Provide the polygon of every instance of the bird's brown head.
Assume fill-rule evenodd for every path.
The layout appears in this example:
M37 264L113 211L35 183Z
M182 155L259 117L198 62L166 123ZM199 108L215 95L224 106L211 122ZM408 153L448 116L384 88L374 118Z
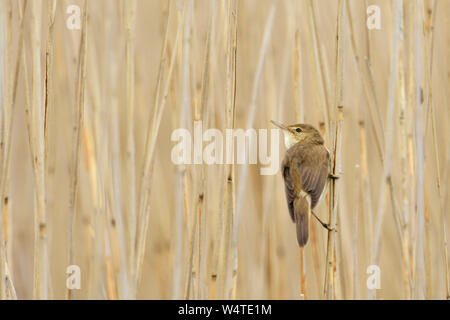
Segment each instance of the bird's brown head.
M282 123L275 121L271 120L272 123L283 131L284 135L284 139L286 147L289 148L295 144L300 142L302 143L323 144L324 141L319 131L312 126L308 124L295 124L286 126Z

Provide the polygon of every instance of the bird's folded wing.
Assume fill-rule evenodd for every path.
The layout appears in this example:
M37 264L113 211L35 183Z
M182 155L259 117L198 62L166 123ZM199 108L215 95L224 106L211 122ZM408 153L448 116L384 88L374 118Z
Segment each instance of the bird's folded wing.
M309 194L311 198L311 208L315 207L319 200L327 181L328 175L329 153L323 145L312 146L307 148L303 146L294 146L288 150L289 154L285 158L282 167L285 184L286 197L290 214L294 222L294 209L293 205L295 198L299 196L302 190Z
M290 169L289 165L285 160L282 167L283 172L283 176L285 184L285 190L286 198L290 215L291 218L293 222L295 222L294 213L294 201L296 197L296 192L294 187L294 183L290 173Z

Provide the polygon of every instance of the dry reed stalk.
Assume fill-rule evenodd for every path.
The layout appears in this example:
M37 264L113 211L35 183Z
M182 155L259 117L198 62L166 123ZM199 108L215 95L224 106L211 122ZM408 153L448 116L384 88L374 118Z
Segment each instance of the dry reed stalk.
M346 9L347 19L349 27L352 52L357 66L359 79L362 82L366 101L371 116L371 120L373 124L372 128L375 138L378 152L380 156L380 159L383 159L382 147L381 142L384 137L384 134L380 112L380 107L379 107L375 90L372 71L368 62L362 59L361 58L356 44L355 35L355 31L353 26L353 22L350 5L346 5ZM378 119L375 123L374 119Z
M432 130L432 136L434 152L434 156L436 171L436 182L439 198L439 206L441 231L443 240L442 248L443 252L442 257L443 261L446 295L446 299L450 299L450 281L448 259L448 251L447 236L445 218L445 209L443 206L443 195L441 185L441 178L439 156L439 150L437 141L436 124L435 110L432 97L432 85L431 81L432 77L433 51L433 39L434 22L436 15L436 10L438 1L434 0L433 10L429 14L433 14L433 17L428 19L428 22L425 35L427 36L427 50L425 50L426 61L428 62L429 68L425 69L426 80L428 95L427 100L430 113Z
M31 111L30 113L31 105L31 94L28 81L27 53L26 50L22 50L22 54L23 74L25 86L25 108L26 120L30 153L33 157L34 153L34 146L31 142L31 134L32 136L31 127ZM23 20L23 17L25 13L26 5L24 5L20 10L22 13L21 19ZM31 161L34 173L35 167L34 161ZM22 38L23 42L26 41ZM25 46L23 43L23 47ZM20 1L19 6L20 8Z
M279 251L285 250L284 245L282 249L277 241L281 236L279 216L284 216L275 214L279 207L276 194L280 188L279 181L275 175L259 180L263 182L262 203L262 212L260 234L267 234L267 237L259 248L258 253L262 254L258 260L263 262L259 264L258 273L255 277L259 277L259 272L265 277L265 281L258 282L258 286L253 286L253 290L259 293L260 296L269 299L279 298L283 297L285 285L283 282L281 270L286 263L285 255ZM289 70L293 49L289 48L283 53L283 61L282 70L279 74L273 64L266 65L271 68L271 72L266 72L265 75L266 80L265 84L268 90L266 93L267 98L265 103L269 106L266 110L265 119L282 119L282 109L278 107L284 105L286 88L289 81ZM285 9L289 13L287 27L290 30L294 29L293 17L294 9L291 2ZM249 252L246 233L247 227L243 224L245 237L243 243L246 243L244 251ZM245 274L245 269L246 261L242 261L240 274ZM288 33L287 39L294 39L294 34ZM273 51L267 60L274 57ZM295 72L292 72L293 80L295 81ZM263 284L267 284L267 289L264 290Z
M186 248L188 246L193 246L194 240L194 234L192 231L192 239L185 235L185 230L184 225L189 230L189 215L191 187L189 179L189 171L185 165L180 165L177 169L176 182L177 180L176 198L177 202L175 223L177 235L175 242L175 261L173 287L173 293L174 299L179 299L182 295L183 272L184 274L184 280L188 278L187 272L189 268L186 257L189 253ZM178 123L181 128L189 128L191 125L191 119L192 101L190 83L191 85L191 70L189 60L191 53L191 40L193 9L193 0L189 0L185 5L184 11L183 28L183 39L181 47L181 55L180 66L181 98L179 112L179 119ZM197 221L193 212L193 225ZM193 226L191 231L195 230L195 226ZM185 282L185 289L187 287Z
M348 299L347 288L347 284L346 279L350 279L351 275L347 273L350 269L347 265L347 261L350 261L347 255L347 251L343 249L343 237L338 237L335 250L336 269L335 273L338 275L335 287L336 293L335 295L336 299L340 300L344 299L344 300ZM345 225L342 222L343 217L342 212L348 212L345 201L342 201L342 191L340 191L338 202L339 203L337 216L337 220L336 225L341 226Z
M426 100L427 110L426 108L425 127L424 134L426 139L428 135L428 128L431 116L431 111L433 99L432 98L432 83L433 63L434 41L434 27L436 15L436 10L438 1L435 0L433 5L431 7L429 2L427 2L426 15L424 18L424 42L425 42L423 51L424 55L424 63L427 67L425 68L424 75L424 95Z
M386 118L387 124L386 129L384 149L384 159L382 180L380 186L378 207L376 219L374 241L372 252L372 264L378 265L379 257L379 252L381 237L382 224L384 216L386 196L386 186L391 178L392 172L392 168L394 133L395 98L397 83L398 66L399 56L399 47L401 39L401 25L403 12L400 0L396 0L394 3L394 7L393 42L391 64L387 114ZM369 297L373 298L374 290L369 290Z
M188 274L186 280L187 284L185 290L185 299L189 299L192 276L194 249L194 239L197 233L198 242L197 251L197 264L196 268L197 272L197 291L194 296L197 300L201 295L200 288L203 277L206 282L204 274L206 261L202 259L202 255L206 255L206 249L202 244L206 239L204 237L205 229L205 201L204 197L207 180L205 176L205 168L202 161L200 175L197 174L196 182L199 186L195 194L195 203L193 208L192 217L193 221L191 230L188 263ZM215 1L211 3L211 12L208 24L209 24L206 41L205 52L200 93L200 102L194 105L194 121L200 121L206 125L208 122L208 110L207 106L208 100L210 57L211 53L211 35L214 26L213 21L216 9Z
M411 279L412 279L411 284L411 298L414 298L414 288L415 284L414 280L415 272L415 268L414 264L415 260L415 240L416 232L415 234L416 226L416 219L414 219L415 215L414 214L414 210L409 214L410 224L410 232L411 238L410 240L411 244L410 253L411 251L410 258L410 262L409 260ZM409 190L411 202L413 203L416 196L415 194L416 186L416 173L414 168L415 164L414 153L414 143L412 134L410 133L408 136L408 156L410 167L410 181L411 181Z
M333 148L332 153L331 173L334 177L338 177L341 173L342 132L343 122L343 67L344 49L343 42L345 17L345 12L346 0L339 0L337 18L336 41L336 78L335 91L336 123L336 130L334 136ZM339 183L335 179L331 179L329 186L329 227L327 245L326 270L324 288L324 294L327 299L332 299L335 288L335 277L333 263L335 256L335 244L337 216L339 188Z
M48 26L47 33L46 56L46 64L45 69L46 73L45 82L45 90L44 113L44 130L45 152L44 157L45 163L47 163L48 143L48 119L49 109L52 103L53 87L53 68L54 60L53 56L54 38L54 26L55 16L57 4L57 0L48 0Z
M307 51L308 60L307 58L308 65L312 65L312 75L313 73L312 82L312 94L313 92L312 103L315 105L321 106L322 117L319 121L319 123L323 124L324 129L321 132L326 141L328 138L328 123L324 122L326 107L325 97L321 95L324 91L319 88L320 84L320 80L319 77L320 71L318 68L319 61L317 61L318 55L315 54L315 35L312 24L312 14L310 9L309 2L305 1L306 2L302 2L304 8L300 7L301 12L307 12L307 27L306 40L305 42L311 44L304 47Z
M408 246L407 248L408 241L406 238L407 234L405 231L405 225L402 218L399 207L400 207L395 197L395 189L392 181L392 177L387 178L387 184L389 189L391 204L394 220L396 224L396 228L399 238L401 246L402 262L402 279L404 283L405 291L405 296L409 298L410 290L410 282L411 280L408 261L409 257Z
M8 299L17 300L17 295L15 287L13 281L8 265L8 263L6 263L5 271L6 283L8 290Z
M221 299L226 299L232 296L236 283L233 278L237 272L237 249L234 241L237 230L236 226L238 222L236 210L235 187L235 168L232 160L231 163L226 165L225 172L224 183L225 183L223 215L223 226L221 229L217 275L217 285L218 297ZM230 0L228 6L227 19L228 17L227 50L226 54L227 60L226 89L226 118L227 128L231 129L235 129L236 91L236 63L237 41L237 0Z
M129 282L131 278L129 275L129 267L127 259L126 241L122 215L120 208L120 193L118 185L118 181L115 181L114 177L118 177L114 173L110 175L112 179L106 181L106 186L109 186L113 190L108 190L109 200L111 210L112 212L110 219L111 220L104 222L109 226L111 230L110 234L111 240L114 244L113 249L114 257L116 262L114 271L118 271L117 276L119 299L130 299ZM110 167L111 172L115 172L114 163L111 169Z
M190 219L190 223L186 225L189 232L187 237L187 248L185 256L186 256L185 268L184 273L185 273L184 280L183 295L187 301L192 293L194 299L197 292L196 283L192 284L192 278L196 278L196 270L193 265L194 256L195 252L194 251L196 240L198 236L198 224L201 208L199 205L202 205L203 200L199 197L194 198L194 202L185 213L186 217L185 219L189 221ZM191 177L193 183L192 190L194 191L191 193L198 196L199 192L198 179ZM193 167L193 176L197 177L199 175L197 170ZM189 187L184 186L185 190L189 190ZM185 191L185 197L189 192L190 191ZM186 244L183 240L184 247L186 248Z
M202 112L203 122L209 127L211 115L211 111L208 105L208 101L214 101L213 91L209 93L209 86L210 78L212 77L214 68L214 50L213 46L216 32L216 28L217 4L215 0L211 4L211 11L207 37L206 54L203 74L202 89L201 112ZM206 191L203 191L201 200L202 200L201 212L199 220L199 233L198 240L199 244L198 253L198 288L199 291L197 299L202 299L207 297L205 287L209 280L207 269L208 255L208 228L207 212L209 214L208 205L208 199L205 195ZM203 190L207 190L210 184L208 183L209 179L208 170L202 167ZM213 105L210 103L211 109Z
M371 186L369 178L368 170L369 170L367 150L367 135L364 121L360 120L359 125L360 149L361 169L362 191L364 196L363 199L363 212L361 216L364 220L364 231L367 236L364 240L364 248L371 248L373 245L373 237L374 231L373 229L374 221L372 209ZM366 257L367 262L370 262L370 253L366 253L365 259Z
M414 278L414 271L415 252L414 248L415 242L415 229L417 220L415 218L416 181L414 141L414 108L407 108L407 110L405 118L407 135L407 148L409 183L408 193L410 205L411 208L408 213L411 246L410 251L411 256L410 263L411 276ZM414 57L415 53L414 48L414 26L415 22L413 6L415 1L407 1L404 3L405 13L405 28L408 32L405 32L405 43L407 47L406 63L405 64L407 105L411 106L415 106L415 80ZM414 297L414 281L411 282L412 290L411 297Z
M0 274L4 277L5 281L2 281L5 286L0 289L5 291L0 293L4 294L4 299L11 297L11 285L8 284L13 282L9 280L8 269L8 262L9 258L7 249L8 241L8 236L10 225L8 218L8 201L2 201L4 205L0 205L0 208L2 208L0 220L0 228L3 230L0 230L0 257L4 263L2 267L4 269L0 271Z
M127 109L127 151L126 155L127 181L128 206L127 210L129 219L128 230L130 236L129 244L130 242L130 257L133 262L135 255L135 250L137 223L136 202L136 173L135 169L136 165L135 152L135 104L135 36L136 14L136 0L132 0L126 2L126 15L125 19L126 23L126 83Z
M106 273L105 277L106 279L106 292L108 300L117 300L117 288L114 273L115 275L114 267L114 263L112 257L112 250L110 241L110 237L105 233L104 239L105 245L105 254L104 258ZM105 224L108 225L108 223Z
M32 158L34 158L35 152L35 145L32 141L33 132L32 129L32 119L31 110L32 96L30 86L28 81L29 75L28 77L27 55L27 51L22 49L22 54L21 56L23 68L23 73L25 92L25 111L27 130L28 144L30 152ZM19 11L21 14L19 19L23 20L25 12L27 1L23 6L19 1ZM36 180L35 171L36 173L35 165L35 161L31 161L31 165L33 170L33 178L36 185ZM25 39L22 37L23 47L25 47ZM33 291L34 289L34 280L33 282Z
M166 55L168 40L168 30L170 14L170 1L168 5L167 19L165 31L164 42L162 49L160 62L155 90L155 96L153 116L149 119L151 122L147 128L144 158L144 164L141 177L140 200L138 222L138 227L136 239L136 249L135 268L133 271L133 280L132 289L136 297L137 286L141 275L146 243L147 232L149 223L150 207L150 196L153 171L154 157L154 152L162 116L165 108L170 87L171 79L178 47L179 40L183 26L185 17L185 10L183 10L182 20L178 22L177 32L173 51L169 62L169 66L163 89L161 96L161 89L163 73L166 60Z
M295 52L295 40L290 40L295 38L294 25L292 15L292 13L287 16L286 26L287 30L286 38L289 40L288 45L282 56L282 61L278 73L275 68L275 65L271 65L274 75L272 78L267 72L265 76L268 80L270 92L269 90L266 96L271 97L273 92L275 103L274 107L286 105L286 92L288 91L289 85L292 81L291 77L294 72L289 70L294 64L292 52ZM272 108L265 108L268 110L268 114L275 114ZM272 59L276 58L273 50L269 56ZM296 109L295 100L296 93L294 96L294 109ZM303 95L299 93L300 98L303 100ZM293 11L293 9L289 7L285 9ZM297 114L298 110L293 113ZM293 82L295 88L295 81L294 83Z
M321 287L321 266L319 254L318 241L317 232L318 232L315 224L311 224L311 237L312 251L312 255L314 266L313 270L315 275L316 284L317 288ZM320 293L322 291L319 289Z
M352 223L352 235L353 233L352 242L352 248L353 268L352 277L353 281L352 286L353 290L352 299L359 299L359 294L358 285L359 281L358 272L358 264L359 260L358 251L358 238L359 230L358 226L360 211L362 206L361 204L362 192L360 192L361 188L361 180L360 165L355 165L355 186L354 193L357 198L355 202L355 209L353 214Z
M95 282L103 278L106 283L106 297L109 299L117 299L118 292L116 282L120 281L121 297L127 298L126 290L127 288L126 277L126 258L124 254L125 243L121 242L120 250L118 247L118 236L122 235L121 240L124 241L123 232L120 215L111 213L113 206L112 202L105 193L105 185L108 186L114 185L108 180L109 175L105 174L109 168L105 155L107 154L107 143L103 143L105 139L105 131L101 132L102 125L98 123L94 125L95 120L99 118L97 109L101 106L100 99L98 95L98 81L92 81L92 78L98 80L97 68L93 64L93 54L87 54L87 63L89 70L92 70L93 76L88 78L89 81L88 88L93 101L93 110L86 109L82 131L82 142L85 164L90 178L92 193L93 210L92 217L93 225L88 224L88 229L93 229L93 239L104 239L104 241L95 241L95 248L93 252L94 258L94 262L91 266L98 278L90 278ZM104 266L106 269L106 276L102 277L98 271ZM118 279L115 278L115 270L119 268L119 259L121 266ZM93 133L99 128L95 140ZM90 288L91 295L93 293L94 288ZM108 196L112 193L108 189ZM106 228L106 232L102 231Z
M18 16L19 22L19 31L17 47L17 55L15 64L13 86L12 102L12 106L14 106L16 100L19 75L20 65L20 61L22 56L23 42L24 19L25 12L27 5L28 1L24 1L23 8L21 6L20 1L18 5L19 12Z
M6 109L9 103L9 112L8 121L1 126L7 126L4 137L2 129L2 139L4 141L1 145L5 147L1 152L3 160L0 175L0 212L5 212L3 223L1 221L2 217L0 217L0 229L2 224L4 225L5 239L4 249L5 255L4 259L1 258L3 254L0 247L0 260L9 261L10 266L12 263L12 232L8 232L8 228L12 229L12 217L8 216L8 198L10 205L11 201L8 195L8 190L10 174L10 165L11 143L12 133L14 121L14 114L21 58L22 58L23 39L24 17L27 2L25 2L22 10L19 2L19 13L18 17L19 23L19 31L17 47L17 52L14 71L12 80L12 89L6 84L5 105L3 115L5 120L7 113ZM11 62L11 53L12 23L11 0L8 9L7 30L7 47L5 59L6 69ZM0 265L0 280L3 273ZM12 280L10 277L11 291L13 288ZM15 291L10 294L17 298ZM10 72L1 72L0 74L10 74ZM0 297L2 292L0 288Z
M422 41L423 23L422 16L423 10L422 3L417 0L414 3L414 53L415 87L415 136L416 158L416 173L417 177L416 192L417 217L415 271L415 292L414 299L425 299L425 294L424 245L424 231L425 227L424 206L424 139L422 117L422 69L423 65L422 56Z
M42 94L41 63L40 59L41 51L41 41L40 28L41 24L40 11L41 7L38 3L33 2L31 13L32 28L31 35L32 67L32 86L31 90L32 100L32 105L30 117L30 142L32 146L33 163L36 191L36 203L37 207L35 211L35 240L34 263L34 278L33 297L36 299L47 299L48 295L48 271L46 210L45 173L45 140L44 136L45 120L45 107L42 102Z
M257 250L259 263L254 277L258 279L259 275L265 280L257 282L253 289L261 297L268 299L274 299L273 291L278 287L279 274L278 276L277 241L278 237L274 225L275 214L277 210L274 199L274 188L278 188L280 180L274 175L259 179L255 178L263 183L261 197L262 198L261 209L260 226L258 226L261 235L267 235ZM282 63L279 73L273 64L268 64L272 71L264 73L265 81L263 84L269 89L265 93L267 106L264 121L270 119L281 119L283 118L280 106L285 105L286 95L286 87L288 87L289 78L289 70L293 49L290 47L284 51L282 58ZM293 28L290 16L289 14L287 29L292 30ZM247 226L242 225L245 235L244 242L247 242ZM273 50L266 61L274 57ZM287 38L292 39L293 35L289 31ZM245 253L250 249L244 248ZM240 274L243 274L242 267ZM244 261L241 265L245 265ZM248 192L248 186L246 191Z
M10 254L11 250L8 250L8 240L11 236L11 232L8 232L11 227L11 223L9 215L8 196L10 169L11 134L13 126L15 104L14 103L14 87L11 88L11 82L13 87L17 82L18 69L15 74L9 69L12 64L12 5L10 1L7 6L3 2L1 6L5 16L0 16L0 24L5 23L0 26L0 42L1 40L0 48L1 52L6 52L0 64L0 97L4 98L0 103L0 113L2 120L0 124L0 216L0 260L6 263L0 266L0 297L7 298L11 297L11 286L7 284L12 282L7 279L8 262L11 260ZM16 68L20 59L20 55L16 59ZM15 78L7 77L11 74ZM11 248L11 244L9 244L9 249ZM5 278L5 282L1 281Z
M22 55L23 73L25 85L25 110L28 142L30 153L32 159L31 164L33 171L33 178L35 186L37 185L37 170L36 163L34 160L36 157L36 143L32 140L34 139L35 131L33 125L32 103L33 99L33 93L28 82L28 80L27 51L22 49ZM33 297L35 296L36 288L36 283L38 279L37 272L37 255L35 254L33 257ZM37 214L36 205L36 197L33 201L34 205L33 207L34 219L34 226L36 230L36 227L38 218ZM23 20L27 1L21 8L21 4L19 1L19 11L23 14L19 17ZM35 230L34 250L36 254L37 252L38 234ZM23 37L23 47L25 47L25 40Z
M86 66L87 38L87 1L83 0L81 36L79 50L77 77L76 102L77 101L74 120L72 130L72 143L71 162L72 162L70 180L70 192L68 208L69 210L69 252L68 259L69 265L73 265L75 261L74 232L74 227L76 208L75 209L76 204L78 184L78 167L80 156L79 157L81 142L81 133L83 126L85 98ZM73 299L73 291L67 288L66 297L68 299Z
M85 110L85 113L81 130L81 141L80 141L83 151L85 166L89 175L90 184L92 191L93 212L92 217L93 225L89 224L87 228L94 230L92 238L94 238L95 243L102 242L100 241L95 241L97 237L98 231L97 233L98 228L97 223L100 217L107 217L104 200L105 197L103 187L102 175L99 174L97 157L96 153L96 149L92 132L90 129L92 125L89 113L89 110ZM94 250L94 253L96 262L100 260L101 252ZM88 54L88 61L89 57L92 55Z
M216 236L219 225L219 220L218 216L221 211L221 202L217 203L218 195L223 186L222 182L211 194L205 193L205 210L208 214L202 216L204 223L202 222L204 239L201 251L205 253L202 257L202 264L201 269L204 273L202 285L203 300L209 298L214 295L213 290L216 283L212 276L217 274L217 263L218 261L217 254ZM215 16L212 23L214 32L211 32L211 49L210 78L214 79L218 76L217 67L217 52L216 41L219 28L219 21L217 21L219 16L219 6L217 3L217 8L215 12ZM215 125L216 117L216 110L213 105L217 95L216 90L210 90L209 97L207 123L208 127ZM214 184L214 181L223 177L224 166L217 167L208 167L206 176L207 178L205 188Z
M450 299L450 278L449 274L448 253L448 244L446 227L445 214L446 211L444 205L445 201L442 190L441 183L441 179L438 146L436 128L436 123L435 114L433 106L431 106L432 127L433 135L433 142L435 159L436 171L436 181L438 192L439 198L440 222L442 236L443 240L442 247L442 255L445 278L446 299Z
M54 28L55 16L57 4L57 0L48 0L48 22L46 52L45 76L44 89L45 93L44 95L43 126L43 159L43 165L42 169L44 182L43 185L45 196L45 216L42 217L40 224L40 237L46 240L42 240L42 254L44 258L43 263L43 292L42 299L47 299L49 295L49 273L48 250L46 242L47 240L47 228L46 224L48 207L48 194L48 160L47 162L49 145L48 138L48 132L49 114L53 106L53 66Z
M197 191L197 186L195 178L197 171L195 166L191 168L184 165L179 165L176 170L176 178L177 182L176 197L177 203L175 215L175 223L177 235L173 243L175 250L175 258L173 288L173 294L174 298L182 296L185 289L188 276L189 263L185 262L189 259L189 248L195 243L195 231L197 219L195 217L197 213L192 211L193 204L196 200L195 195ZM179 98L178 121L173 115L174 125L192 130L193 126L192 106L196 104L193 92L193 85L194 81L192 72L193 67L190 58L192 55L193 43L192 34L194 29L193 6L193 1L189 1L184 4L183 13L180 20L183 24L183 30L182 41L178 49L178 57L179 72L177 81L181 87L181 93ZM191 238L186 230L191 230Z
M265 250L263 257L265 268L263 268L263 273L264 281L266 284L267 291L266 296L270 299L273 286L273 282L274 275L271 268L273 259L272 257L271 248L271 229L268 225L267 223L263 223L263 232L266 232L268 236L266 238L264 242L266 242L264 246L263 247Z
M122 83L116 80L119 74L119 68L117 63L111 64L104 76L109 80L103 88L99 89L99 67L103 63L96 58L96 46L90 46L91 53L88 57L87 61L91 76L88 79L88 87L92 102L92 112L86 114L86 133L94 132L95 138L95 146L92 153L93 159L92 164L94 171L92 175L98 183L93 182L94 202L95 209L92 214L93 228L100 229L100 217L105 217L104 222L109 237L105 241L105 246L98 245L95 259L92 263L92 269L101 269L106 262L106 252L100 252L108 246L106 241L110 241L112 248L113 270L115 277L105 279L109 281L116 280L118 299L128 299L132 297L131 287L132 271L131 253L128 255L127 249L131 250L134 246L127 238L122 212L121 185L121 163L119 115L119 108L118 93ZM109 53L108 57L110 61L121 61L123 57L126 61L126 50L117 52L114 42L125 43L126 48L126 34L122 37L122 25L118 26L109 19L105 19L104 30L108 32L116 32L115 41L110 41L107 47ZM110 16L115 14L119 15L119 9L115 10L113 6L108 6L107 14ZM103 101L100 93L105 88L112 93ZM110 108L102 108L103 105L110 106ZM92 134L86 135L92 140ZM101 242L96 240L95 245ZM130 238L134 236L130 233Z
M301 293L300 295L301 299L305 300L307 299L306 282L305 265L306 263L304 257L304 252L303 248L300 248L299 250L300 262L300 283Z
M281 243L276 243L275 241L271 241L274 248L273 251L276 252L275 256L276 262L276 266L275 270L277 273L277 287L274 293L275 297L279 299L286 297L286 283L287 281L285 275L281 270L286 270L287 265L286 260L286 246L282 240ZM282 224L280 220L276 218L274 228L274 239L282 239L283 237ZM275 192L274 197L275 199L274 208L278 208L280 203L279 199L280 191L285 191L280 188L275 188Z
M318 232L317 224L312 223L311 228L312 253L314 263L314 273L315 271L317 289L320 297L322 297L323 293L321 280L323 274L321 269L323 265L320 258L321 256L324 257L326 253L325 250L326 250L322 242L319 252L319 239L321 239L317 236ZM326 135L326 127L325 123L321 121L319 124L319 131L324 138ZM329 196L327 192L325 200L328 206L329 200Z
M408 186L407 157L407 143L406 124L405 124L407 100L406 96L405 61L405 56L407 40L406 37L401 47L399 65L399 86L400 92L397 98L400 110L399 117L399 138L400 154L401 176L401 189L402 203L401 208L399 211L399 218L401 226L401 233L402 237L401 241L402 253L402 270L405 293L405 299L411 299L411 277L409 265L410 256L409 249L409 239L408 216L409 205L407 184ZM403 30L401 32L403 36Z
M424 217L425 221L424 240L424 260L425 280L424 299L429 300L431 297L432 276L431 271L431 233L430 213L429 206L429 201L427 189L424 189ZM424 180L424 185L426 182Z
M414 280L415 272L414 266L415 256L415 249L414 251L416 223L415 214L415 200L416 180L414 146L413 131L414 127L413 122L414 113L412 108L407 108L405 113L406 149L406 153L408 172L407 171L408 184L405 190L408 198L408 207L404 207L405 219L407 226L405 230L409 235L408 240L410 244L408 248L409 256L410 293L409 294L410 298L414 298L414 288L415 284ZM405 39L405 45L407 45L408 53L405 58L405 62L406 86L406 104L411 106L415 104L415 89L414 48L414 20L413 1L404 1L405 15Z
M293 58L293 66L294 88L294 94L296 119L298 123L304 123L304 92L303 79L301 70L302 62L302 53L300 45L300 33L298 29L295 33L295 44Z
M327 88L325 76L323 56L321 49L319 36L313 2L312 0L308 0L308 7L309 17L308 21L309 23L309 28L312 35L313 46L314 50L312 56L314 60L317 72L320 76L320 82L321 86L319 86L321 91L322 100L320 102L321 106L322 104L324 121L326 129L325 130L328 134L328 136L331 140L330 121L330 116L329 89Z
M197 285L198 281L192 283L192 279L198 279L198 265L192 261L198 262L198 251L193 248L198 247L198 230L200 217L202 212L203 200L202 190L204 190L202 166L195 165L190 167L189 173L188 186L192 189L187 189L186 197L189 201L189 208L186 213L188 221L187 227L191 232L192 247L190 242L185 242L185 250L187 245L187 260L189 263L185 265L186 269L184 273L188 276L184 278L185 284L190 276L191 285L190 292L193 298L197 300L198 289ZM191 111L187 122L192 123L202 118L200 109L201 105L201 80L196 79L194 70L197 70L196 59L189 59L190 75L190 89L192 98ZM194 163L202 162L203 154L200 150L194 151ZM192 37L191 44L192 55L201 55L197 52L193 48L200 46L195 42L196 37ZM197 20L193 13L191 34L195 34L198 32L196 27L198 19Z
M119 139L118 135L119 131L118 120L118 105L116 100L112 104L112 110L109 122L109 127L105 131L110 133L111 141L110 140L111 150L111 158L117 161L112 161L111 166L109 169L112 174L108 175L108 171L105 172L106 178L107 176L105 185L112 212L112 221L107 224L112 226L113 233L116 237L118 242L119 270L118 278L120 299L130 299L130 282L132 278L131 273L132 265L129 264L127 253L127 245L125 229L122 213L122 205L120 197L121 193L120 182L120 174L119 169L120 165L119 160L119 152L118 143ZM100 119L100 115L96 115L97 119ZM96 68L91 68L92 70Z
M432 96L432 87L431 83L432 71L433 41L433 30L432 22L435 16L434 11L428 6L431 2L426 2L426 17L424 17L424 29L423 33L424 41L423 59L424 69L423 73L424 77L423 90L423 99L425 100L426 108L424 136L424 142L428 135L428 126L431 114L431 110L433 101ZM425 231L424 229L425 236L424 243L425 275L425 299L430 299L432 288L431 259L431 219L429 209L429 202L427 190L425 186L424 194L425 220ZM428 185L426 182L424 176L424 186ZM437 1L435 1L436 6Z
M79 246L84 249L81 257L76 259L81 262L84 257L87 261L87 286L86 295L88 299L108 298L108 291L103 289L109 286L108 279L103 272L106 265L105 240L106 234L104 230L110 225L102 221L107 217L105 186L105 158L107 144L104 137L108 132L102 128L106 122L107 118L104 114L100 117L102 103L100 98L99 89L101 83L98 79L98 65L96 59L96 45L86 45L86 67L89 71L85 81L85 94L82 126L78 128L80 136L79 162L84 161L84 166L80 167L78 174L80 188L76 191L75 204L75 210L78 203L84 204L87 199L91 199L92 208L90 207L87 214L82 216L82 224L85 237L85 246ZM79 70L80 60L76 58L80 48L78 33L70 32L67 40L69 41L65 56L67 68L73 70L76 75ZM73 90L69 96L76 96L78 91L78 85L75 81L70 83ZM90 8L89 20L96 22L95 6ZM75 111L78 107L76 99L67 102ZM81 196L78 202L78 191L82 195L90 188L90 196ZM89 186L83 187L85 173ZM106 27L110 29L108 23L109 19L105 19ZM65 11L66 6L60 6L64 15ZM105 102L114 108L114 103ZM113 72L114 66L107 70ZM66 299L70 294L66 292ZM97 119L102 118L100 123Z
M225 184L220 182L218 189L216 200L214 204L213 229L211 233L211 243L212 247L211 260L209 264L208 276L210 276L209 283L209 299L216 299L217 280L220 246L220 242L223 226L223 212L224 202L221 195L225 193ZM222 53L222 48L221 43L226 41L221 38L226 38L226 34L225 30L228 28L229 18L225 6L225 1L221 1L217 16L217 29L216 34L212 34L212 44L213 42L211 61L211 78L215 79L220 76L218 55ZM217 113L215 108L211 108L211 125L218 126L222 123L225 123L226 109L220 108ZM210 182L221 181L225 176L226 166L219 166L218 170L215 170L214 173L210 172ZM210 97L212 101L225 99L222 92L211 91L214 96ZM224 51L228 50L228 44L224 42ZM222 25L223 30L219 29Z
M364 26L365 38L364 36L365 44L365 51L366 55L364 56L365 64L364 68L365 80L369 85L370 90L372 93L372 97L376 108L371 113L371 122L374 123L373 117L377 119L379 126L380 132L378 135L379 138L378 141L380 156L381 160L383 160L382 147L381 143L385 142L384 141L384 130L381 113L381 110L376 93L375 81L374 74L372 70L371 40L371 34L368 28ZM366 17L366 9L369 5L368 1L365 0L365 6L361 6L364 10L363 17ZM374 135L376 135L375 128L373 126Z
M6 273L6 257L5 234L6 219L4 215L3 188L6 173L4 169L4 165L6 152L5 150L7 147L5 143L7 133L7 124L5 120L8 114L7 106L8 102L4 97L8 95L8 91L7 87L9 83L5 76L7 58L3 54L0 58L0 114L1 118L0 129L0 144L1 166L1 170L0 175L2 187L1 191L0 208L1 209L0 214L0 299L5 300L7 296ZM3 1L0 5L1 10L0 17L0 52L5 52L7 47L5 36L8 25L6 15L5 3Z

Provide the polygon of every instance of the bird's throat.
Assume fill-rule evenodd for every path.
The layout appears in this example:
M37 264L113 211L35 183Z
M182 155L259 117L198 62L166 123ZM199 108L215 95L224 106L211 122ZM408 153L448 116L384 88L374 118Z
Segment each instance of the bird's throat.
M286 148L288 149L297 143L298 141L293 135L287 132L283 132L284 134L284 140Z

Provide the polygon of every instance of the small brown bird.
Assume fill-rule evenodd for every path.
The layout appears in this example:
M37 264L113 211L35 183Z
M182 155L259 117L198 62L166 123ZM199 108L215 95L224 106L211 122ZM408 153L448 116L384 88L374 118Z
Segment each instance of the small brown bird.
M324 145L324 140L319 132L312 126L308 124L296 124L287 126L273 120L272 123L283 131L285 144L288 149L282 163L281 169L285 184L286 197L289 211L291 218L296 224L297 240L300 247L305 246L308 240L310 215L313 214L323 226L328 229L328 225L324 224L312 211L323 197L326 193L326 189L329 173L329 165L330 159L328 150Z

